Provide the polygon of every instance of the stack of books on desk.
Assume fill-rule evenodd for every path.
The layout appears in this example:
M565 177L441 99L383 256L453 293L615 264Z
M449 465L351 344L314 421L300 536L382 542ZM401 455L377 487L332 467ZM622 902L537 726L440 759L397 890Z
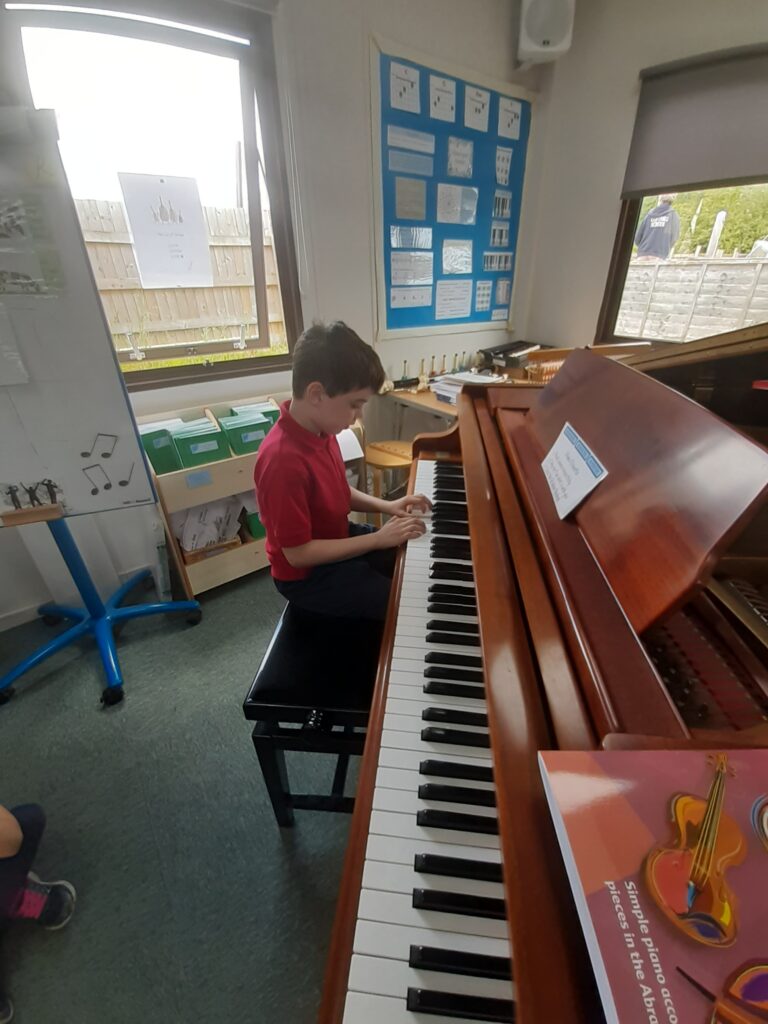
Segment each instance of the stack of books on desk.
M438 400L455 405L457 401L457 397L465 384L491 384L499 382L499 378L491 375L467 371L448 374L436 378L430 382L430 388Z

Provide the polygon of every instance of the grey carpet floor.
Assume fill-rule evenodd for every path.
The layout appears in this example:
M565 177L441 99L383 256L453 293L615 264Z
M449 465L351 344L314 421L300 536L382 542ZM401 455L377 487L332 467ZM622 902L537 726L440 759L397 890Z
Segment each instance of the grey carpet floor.
M14 698L0 709L0 802L9 805L31 801L43 804L49 821L36 866L42 878L70 878L79 892L75 916L65 931L49 933L30 925L14 925L3 941L4 981L16 1004L17 1024L193 1024L308 1024L315 1021L349 823L346 815L299 812L295 829L281 832L274 821L240 706L283 604L264 572L203 595L204 621L194 628L167 616L127 623L118 643L126 690L125 703L105 711L98 702L104 682L93 643L67 649L21 679ZM52 634L39 622L0 634L0 674ZM332 758L289 754L289 772L296 789L330 788Z

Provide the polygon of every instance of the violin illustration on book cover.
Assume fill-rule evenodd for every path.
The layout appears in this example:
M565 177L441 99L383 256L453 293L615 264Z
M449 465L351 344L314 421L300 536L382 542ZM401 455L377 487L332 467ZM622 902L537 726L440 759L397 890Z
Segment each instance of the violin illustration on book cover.
M543 752L539 755L544 785L608 1022L655 1024L768 1024L768 754L768 750L729 751Z

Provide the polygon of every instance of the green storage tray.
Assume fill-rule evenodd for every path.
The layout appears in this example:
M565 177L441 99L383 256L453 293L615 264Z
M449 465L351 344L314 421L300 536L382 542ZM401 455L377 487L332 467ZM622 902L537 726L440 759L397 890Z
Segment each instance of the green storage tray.
M182 468L180 457L175 447L169 430L164 428L158 428L147 432L140 432L141 443L156 473L160 475L178 470Z
M247 513L246 518L248 529L251 535L255 539L260 539L266 537L266 529L262 524L260 519L258 513Z
M204 464L229 458L231 454L227 438L223 431L217 429L209 422L208 428L203 427L192 431L174 431L172 438L183 468L191 468Z
M257 451L272 425L266 416L259 414L248 415L243 414L234 416L220 418L219 422L227 438L231 448L235 454L241 455Z
M264 403L253 403L246 405L233 406L231 410L233 415L258 413L264 416L270 421L270 425L274 425L280 414L279 408L270 402Z

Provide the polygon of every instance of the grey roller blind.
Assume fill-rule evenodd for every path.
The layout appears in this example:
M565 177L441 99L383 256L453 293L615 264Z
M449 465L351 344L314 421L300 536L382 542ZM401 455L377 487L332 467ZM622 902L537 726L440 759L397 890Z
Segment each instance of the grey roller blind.
M768 47L762 46L705 55L688 60L647 69L641 73L641 92L622 194L624 198L702 186L715 187L726 184L768 181Z

